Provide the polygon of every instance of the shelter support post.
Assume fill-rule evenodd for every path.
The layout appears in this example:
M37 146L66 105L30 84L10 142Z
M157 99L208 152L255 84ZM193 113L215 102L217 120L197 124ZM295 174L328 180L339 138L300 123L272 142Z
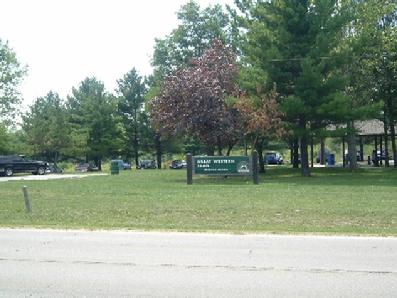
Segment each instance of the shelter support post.
M360 152L360 160L361 162L364 161L364 152L363 137L361 136L359 136L359 140Z
M311 136L310 151L311 149L310 153L311 163L311 168L315 167L314 166L314 138L315 137Z
M381 134L379 138L380 142L380 150L379 161L380 165L383 165L382 157L383 145L383 138Z
M343 135L342 140L342 153L343 167L347 166L346 165L345 150L345 138Z

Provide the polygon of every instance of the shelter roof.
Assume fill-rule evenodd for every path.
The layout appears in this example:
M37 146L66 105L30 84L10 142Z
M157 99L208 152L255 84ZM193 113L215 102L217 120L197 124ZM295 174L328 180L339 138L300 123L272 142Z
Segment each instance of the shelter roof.
M363 136L380 135L384 134L384 126L383 122L377 119L370 119L372 120L359 121L355 121L354 124L355 128L357 131L357 135ZM335 130L338 128L346 128L346 127L345 123L344 125L330 125L328 126L328 130Z

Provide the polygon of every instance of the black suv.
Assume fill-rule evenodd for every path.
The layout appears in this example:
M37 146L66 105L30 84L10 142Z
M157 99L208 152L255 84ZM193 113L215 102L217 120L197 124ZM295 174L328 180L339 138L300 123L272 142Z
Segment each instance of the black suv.
M31 160L27 159L22 156L12 155L7 156L0 156L0 175L11 176L15 173L22 173L29 172L33 174L44 175L50 166L47 162Z

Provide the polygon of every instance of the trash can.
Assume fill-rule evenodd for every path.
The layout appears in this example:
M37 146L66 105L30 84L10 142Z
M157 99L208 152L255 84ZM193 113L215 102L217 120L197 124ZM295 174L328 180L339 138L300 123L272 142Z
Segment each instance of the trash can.
M328 166L334 166L335 164L335 155L333 154L329 154L327 157L327 162Z
M111 161L110 167L111 173L111 175L115 175L119 174L119 165L117 161Z

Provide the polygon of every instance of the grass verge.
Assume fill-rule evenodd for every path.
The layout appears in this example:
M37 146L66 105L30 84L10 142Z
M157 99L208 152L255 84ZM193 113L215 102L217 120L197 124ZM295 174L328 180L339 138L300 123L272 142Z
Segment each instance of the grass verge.
M311 178L302 178L296 170L284 168L271 168L265 175L261 176L261 183L255 186L248 178L234 177L228 178L194 177L194 185L186 186L185 171L181 170L134 170L111 176L96 176L80 179L69 179L42 181L13 181L0 183L0 226L17 227L75 228L102 229L165 230L190 231L212 231L241 233L250 232L303 233L387 235L397 235L397 170L380 168L362 169L353 174L344 169L329 168L315 169ZM25 212L21 187L27 185L31 199L33 212L29 215Z

